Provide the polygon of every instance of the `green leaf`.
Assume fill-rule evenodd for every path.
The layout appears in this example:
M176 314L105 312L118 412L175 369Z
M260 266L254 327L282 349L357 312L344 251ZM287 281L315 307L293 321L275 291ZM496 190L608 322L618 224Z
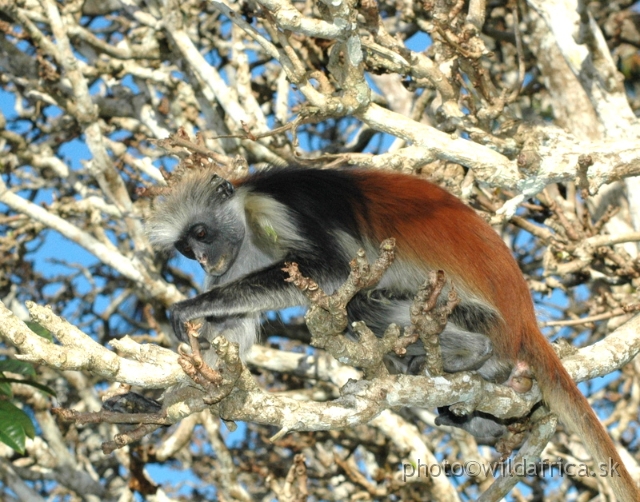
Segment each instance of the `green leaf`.
M56 395L55 391L49 387L29 379L24 380L8 378L4 377L0 377L0 385L4 383L16 383L29 385L34 387L40 390L45 393L55 397Z
M13 404L8 401L0 401L0 440L18 452L24 453L25 442L27 436L32 438L35 437L35 429L28 415Z
M0 372L0 395L6 396L10 398L11 398L13 394L12 395L11 385L7 382L3 381L5 380L3 373Z
M46 339L53 342L53 336L48 330L37 323L32 321L26 321L25 323L33 332Z
M23 428L19 424L9 423L5 425L0 418L0 442L4 443L16 451L22 454L24 453L25 449L26 436Z
M36 374L35 370L32 364L27 362L14 359L0 359L0 372L8 372L20 374L26 376L35 376Z

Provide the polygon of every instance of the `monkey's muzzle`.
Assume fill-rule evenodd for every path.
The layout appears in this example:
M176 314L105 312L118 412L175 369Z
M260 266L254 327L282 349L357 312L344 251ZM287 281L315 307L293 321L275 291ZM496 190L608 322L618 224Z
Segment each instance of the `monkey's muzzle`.
M227 254L225 254L220 257L216 263L212 265L205 261L199 263L208 275L220 275L226 272L230 260L230 256Z

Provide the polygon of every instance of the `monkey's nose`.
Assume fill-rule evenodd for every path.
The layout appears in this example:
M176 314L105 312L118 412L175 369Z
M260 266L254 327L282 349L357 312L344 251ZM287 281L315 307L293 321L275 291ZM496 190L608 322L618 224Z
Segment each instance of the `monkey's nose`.
M198 262L205 272L209 273L210 271L211 265L208 260L206 256L197 256L196 258Z
M196 257L197 260L203 270L208 274L210 273L211 266L209 262L208 261L206 256L202 256L200 257Z

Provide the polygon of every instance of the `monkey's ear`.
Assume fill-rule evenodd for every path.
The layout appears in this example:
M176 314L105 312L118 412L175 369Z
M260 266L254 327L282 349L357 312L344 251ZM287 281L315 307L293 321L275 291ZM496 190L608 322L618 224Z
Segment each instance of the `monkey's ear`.
M219 183L215 190L216 192L221 198L226 199L232 196L235 190L232 184L227 180L217 177L215 181Z

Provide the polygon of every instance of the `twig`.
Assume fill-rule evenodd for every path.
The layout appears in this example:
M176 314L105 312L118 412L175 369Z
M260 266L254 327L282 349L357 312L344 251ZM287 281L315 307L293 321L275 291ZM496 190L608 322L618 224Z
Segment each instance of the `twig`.
M558 321L551 321L544 323L544 327L567 326L573 326L591 323L598 321L606 320L611 318L620 316L635 312L640 311L640 303L623 307L617 308L609 312L577 319L564 320Z

